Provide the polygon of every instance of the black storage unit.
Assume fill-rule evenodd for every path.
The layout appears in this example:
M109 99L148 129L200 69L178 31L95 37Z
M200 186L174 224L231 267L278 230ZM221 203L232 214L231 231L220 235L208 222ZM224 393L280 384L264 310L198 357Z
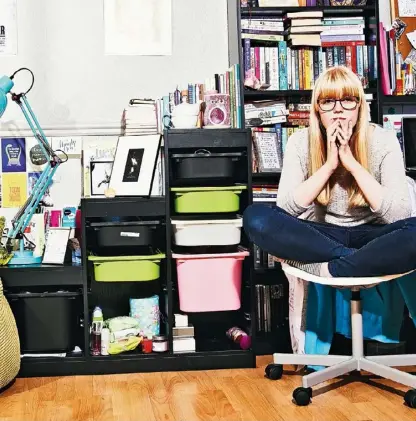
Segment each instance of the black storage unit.
M238 171L238 166L243 156L243 152L212 152L206 149L199 149L192 153L172 153L171 158L172 173L174 181L183 185L198 185L202 182L223 182L228 183L233 181Z
M143 247L150 246L157 241L156 237L160 231L161 221L151 221L103 222L90 223L96 236L96 241L98 246L103 248L108 247Z
M83 345L79 343L80 335L80 329L82 309L82 293L78 292L59 291L47 292L27 292L14 293L6 295L15 317L19 333L21 349L21 353L43 353L72 352L77 345Z
M251 142L249 130L218 130L212 131L197 129L193 130L172 130L165 133L165 197L126 197L82 199L81 206L82 232L82 266L49 266L45 265L23 268L2 267L0 273L6 294L15 313L21 337L23 352L41 352L45 348L68 353L65 358L46 357L38 358L22 358L21 377L90 374L217 369L255 367L255 356L253 349L242 350L226 337L224 328L243 323L249 332L254 326L254 294L251 284L252 268L252 256L248 257L244 270L244 284L242 293L246 306L244 310L212 314L202 313L195 316L195 322L199 327L195 333L197 344L196 352L172 353L172 329L174 325L174 313L178 312L178 294L176 282L176 262L171 258L174 246L171 223L173 204L169 192L173 178L169 177L173 154L188 154L201 148L207 149L215 157L238 158L236 162L238 171L232 175L247 184L247 189L241 196L241 210L251 203ZM127 297L140 298L158 294L160 299L161 329L169 338L169 352L144 354L139 350L108 356L92 356L89 351L90 339L89 330L92 309L96 304L119 301L113 314L126 313ZM146 247L160 250L167 256L161 265L161 281L141 282L108 282L100 284L94 280L92 264L87 260L87 252L92 249L109 250L110 256L116 250L143 252ZM181 171L185 177L194 164L185 164ZM72 353L73 345L79 345L82 353ZM60 290L68 291L68 295L58 295ZM31 291L33 295L26 297L25 290ZM227 170L222 173L228 177L232 173ZM123 231L134 235L119 235Z

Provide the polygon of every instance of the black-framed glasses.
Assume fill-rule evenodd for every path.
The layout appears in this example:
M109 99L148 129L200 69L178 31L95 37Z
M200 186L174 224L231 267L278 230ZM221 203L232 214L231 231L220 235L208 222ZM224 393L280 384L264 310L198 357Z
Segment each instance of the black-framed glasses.
M347 97L345 97L340 99L330 98L326 98L320 99L317 101L320 109L325 112L332 111L335 107L337 102L341 103L342 108L349 111L353 110L357 108L359 102L359 98L351 96Z

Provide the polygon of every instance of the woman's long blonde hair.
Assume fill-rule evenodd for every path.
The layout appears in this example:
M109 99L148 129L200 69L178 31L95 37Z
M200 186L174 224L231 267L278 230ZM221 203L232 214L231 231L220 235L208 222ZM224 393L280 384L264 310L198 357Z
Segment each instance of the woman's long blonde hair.
M353 130L353 132L350 142L350 147L353 155L358 162L366 169L368 169L368 147L367 138L369 134L369 115L362 84L358 77L349 69L343 66L336 66L328 69L322 73L315 83L312 95L312 102L310 115L309 138L309 177L320 169L326 161L327 157L327 149L326 132L320 120L318 100L324 98L332 98L339 99L348 96L353 96L359 98L359 113L357 123ZM348 187L349 207L355 207L366 206L367 203L355 180L351 176L351 181ZM330 179L315 201L326 206L329 201L334 184L332 177Z

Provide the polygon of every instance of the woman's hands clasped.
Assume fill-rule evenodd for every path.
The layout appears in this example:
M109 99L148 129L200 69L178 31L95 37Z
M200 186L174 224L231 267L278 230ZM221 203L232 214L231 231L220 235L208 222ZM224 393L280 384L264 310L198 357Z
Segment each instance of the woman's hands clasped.
M331 170L335 171L339 164L339 153L337 144L337 140L339 125L339 121L337 120L327 128L327 163Z
M352 134L353 127L351 121L341 121L341 124L338 130L338 139L340 143L339 150L339 157L341 162L343 166L347 171L352 172L357 167L358 163L353 155L349 144Z
M351 120L337 120L329 126L327 130L328 147L327 162L334 171L336 169L340 162L347 171L352 172L359 164L353 155L349 144L353 130L353 126Z

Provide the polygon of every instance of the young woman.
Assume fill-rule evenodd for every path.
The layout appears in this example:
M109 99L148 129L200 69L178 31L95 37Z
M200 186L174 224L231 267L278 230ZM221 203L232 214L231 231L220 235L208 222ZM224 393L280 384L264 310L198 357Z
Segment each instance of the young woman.
M286 147L276 206L272 207L262 204L254 204L246 209L243 220L245 230L251 240L262 249L282 261L315 275L327 277L369 277L405 273L416 268L416 218L410 218L410 203L402 153L395 133L369 122L369 115L363 88L357 76L346 67L333 67L324 72L316 81L312 96L309 128L296 131L290 138Z

